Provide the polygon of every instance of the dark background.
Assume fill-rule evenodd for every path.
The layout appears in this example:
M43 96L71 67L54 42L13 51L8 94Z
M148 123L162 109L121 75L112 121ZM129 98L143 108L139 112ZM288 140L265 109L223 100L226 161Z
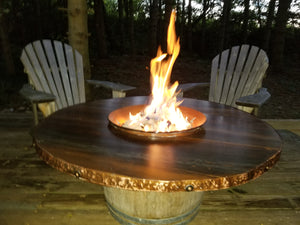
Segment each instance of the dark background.
M299 86L300 82L300 55L299 0L293 0L286 11L286 22L283 30L277 27L279 19L279 8L283 1L276 1L270 28L268 27L269 9L271 1L249 1L249 9L247 13L245 1L193 0L189 8L189 0L185 0L185 6L183 7L183 1L161 0L155 1L151 0L87 0L88 10L89 50L92 74L92 78L120 82L138 87L135 91L130 92L129 95L146 95L150 94L149 77L149 63L158 45L165 46L164 37L165 12L170 3L177 11L176 31L181 40L181 53L174 66L172 80L177 80L181 83L192 82L209 82L211 60L220 50L244 43L256 45L266 50L270 59L270 65L263 86L267 87L272 96L268 103L263 106L259 116L263 118L300 118ZM39 39L53 39L68 42L67 34L68 30L67 0L1 0L0 7L1 48L0 63L0 111L25 111L30 109L29 105L19 96L18 91L27 80L27 76L23 71L23 67L19 59L23 47L30 42ZM103 10L102 17L104 24L106 52L99 48L98 27L95 25L99 23L95 7L98 3ZM154 44L151 38L150 28L153 21L153 4L157 4L158 11L157 20L156 40ZM186 96L201 99L207 99L208 89L203 89L189 92ZM110 97L108 90L98 89L93 91L93 99ZM225 3L230 3L226 18L224 15ZM266 33L268 29L272 32L266 44ZM278 36L283 36L283 43L276 42ZM122 17L120 17L120 3L123 3ZM130 30L133 26L134 33L130 36ZM132 13L127 11L132 5ZM6 58L9 53L10 61ZM282 46L283 51L279 52Z

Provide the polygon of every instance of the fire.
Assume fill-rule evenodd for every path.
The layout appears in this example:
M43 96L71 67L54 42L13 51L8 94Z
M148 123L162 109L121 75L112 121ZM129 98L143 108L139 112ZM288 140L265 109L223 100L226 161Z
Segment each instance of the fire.
M168 30L167 43L167 53L163 53L160 47L158 48L156 57L151 60L150 67L152 91L152 99L149 105L147 105L143 111L135 115L130 115L130 119L125 122L124 126L129 128L154 132L164 132L179 131L187 129L191 127L191 123L188 119L184 117L178 106L183 102L181 101L178 102L176 97L179 92L175 92L178 86L177 80L174 84L170 85L170 78L172 69L175 61L180 51L179 37L177 38L175 30L175 20L176 14L174 9L171 14Z

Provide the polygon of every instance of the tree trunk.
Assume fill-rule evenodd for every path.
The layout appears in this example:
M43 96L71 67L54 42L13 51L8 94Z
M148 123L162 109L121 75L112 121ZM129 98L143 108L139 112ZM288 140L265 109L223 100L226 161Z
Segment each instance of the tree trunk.
M247 43L248 33L248 25L249 15L249 11L250 3L249 5L250 0L244 0L244 8L242 30L242 41L243 43Z
M264 38L262 48L267 52L269 52L270 39L272 28L272 24L274 19L274 15L275 7L276 0L270 0L268 8L268 13L267 18L266 25L264 29Z
M128 10L129 12L129 7L128 0L123 0L123 5L125 14L126 22L125 23L127 27L128 25L128 21L129 15Z
M261 20L262 16L262 9L261 11L262 7L262 2L260 0L256 0L256 7L258 12L257 14L258 22L260 29L262 26L262 18Z
M97 36L98 50L99 57L102 58L107 57L107 50L106 39L105 24L104 20L105 16L105 9L103 0L96 0L94 1L95 19L95 24Z
M124 53L128 54L129 42L129 11L128 0L123 0L123 5L125 14L124 17L124 32L125 30L124 37L125 44L124 49Z
M219 52L223 51L225 45L226 46L227 41L225 37L226 37L228 30L228 26L230 17L231 3L232 0L224 0L223 11L222 17L221 20L221 24L219 40Z
M176 2L176 11L178 15L181 15L181 7L180 0L175 0Z
M6 71L6 75L10 77L10 78L15 75L15 67L11 49L9 41L7 27L6 25L4 13L1 13L5 10L2 10L2 2L0 2L0 47L3 57L5 65Z
M35 4L36 8L35 8L37 20L36 21L37 38L40 39L42 39L43 34L42 30L43 18L41 13L40 0L35 0Z
M201 25L201 56L205 56L206 54L206 43L205 45L206 41L206 13L208 9L208 0L203 0L203 11Z
M134 20L133 13L134 15L133 8L133 0L129 0L128 5L129 3L128 12L128 18L129 22L128 26L129 32L128 31L129 35L129 40L130 50L130 54L133 55L136 53L135 47L134 28Z
M89 59L88 38L87 13L87 5L86 0L68 0L68 24L69 28L68 37L70 45L74 48L81 54L83 59L84 75L85 79L91 79L90 63ZM91 99L89 86L86 84L86 97L88 100Z
M119 31L120 49L119 47L121 54L124 54L125 50L125 44L124 27L124 13L123 15L124 7L123 0L118 0L118 6L119 22Z
M150 36L149 53L151 57L154 57L156 55L157 47L158 47L157 40L158 40L157 35L158 22L159 18L158 7L158 0L153 0L151 5L150 6L150 31L149 38Z
M162 7L163 3L161 2L164 0L158 0L158 17L157 34L157 45L161 45L161 43L163 39L163 33L164 35L163 26L163 12Z
M184 45L185 41L184 31L185 23L185 0L182 0L182 6L181 13L180 17L181 15L180 31L180 35L181 45Z
M187 39L188 49L189 52L192 52L193 47L192 40L193 42L192 37L192 9L191 0L189 0L188 9L188 35Z
M165 0L165 7L164 24L164 30L162 40L163 40L162 42L162 46L161 44L163 52L166 52L167 48L167 35L168 27L173 6L173 0Z
M279 4L274 31L272 47L271 56L271 63L273 66L274 70L278 70L282 68L282 66L283 62L282 62L284 50L285 40L285 36L286 26L288 18L288 12L291 2L291 0L279 0Z

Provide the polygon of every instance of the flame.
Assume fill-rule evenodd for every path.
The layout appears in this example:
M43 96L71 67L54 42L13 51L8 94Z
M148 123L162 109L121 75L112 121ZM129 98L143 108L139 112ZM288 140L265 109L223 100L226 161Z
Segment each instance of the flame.
M178 92L176 92L178 85L177 80L174 84L170 85L170 78L172 69L176 59L178 57L180 50L179 38L177 38L175 30L175 22L176 12L173 10L171 14L168 30L167 43L167 53L163 53L160 46L158 49L156 57L151 60L150 67L152 91L151 93L152 97L151 103L141 112L135 115L130 115L130 119L126 126L135 129L141 129L145 131L166 132L183 130L189 128L191 125L187 118L185 118L178 107L183 102L181 101L177 102L177 98Z

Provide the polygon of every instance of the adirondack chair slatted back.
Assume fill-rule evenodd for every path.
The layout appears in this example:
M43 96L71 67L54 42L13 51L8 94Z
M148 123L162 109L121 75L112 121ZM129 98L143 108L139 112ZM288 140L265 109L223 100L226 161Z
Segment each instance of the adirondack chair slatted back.
M29 77L30 82L34 86L36 90L54 94L56 98L55 104L56 110L61 109L76 104L85 102L84 76L83 69L82 56L68 44L64 44L58 41L45 40L39 41L39 40L27 45L23 50L21 56L21 60L24 66L25 70ZM45 114L50 114L53 112L45 112L41 111Z
M265 75L265 73L268 67L268 58L265 52L257 47L255 46L244 45L240 46L235 46L230 49L225 50L220 54L215 57L212 61L211 78L210 84L209 99L211 101L236 107L235 101L242 96L255 94L262 85L262 81Z

